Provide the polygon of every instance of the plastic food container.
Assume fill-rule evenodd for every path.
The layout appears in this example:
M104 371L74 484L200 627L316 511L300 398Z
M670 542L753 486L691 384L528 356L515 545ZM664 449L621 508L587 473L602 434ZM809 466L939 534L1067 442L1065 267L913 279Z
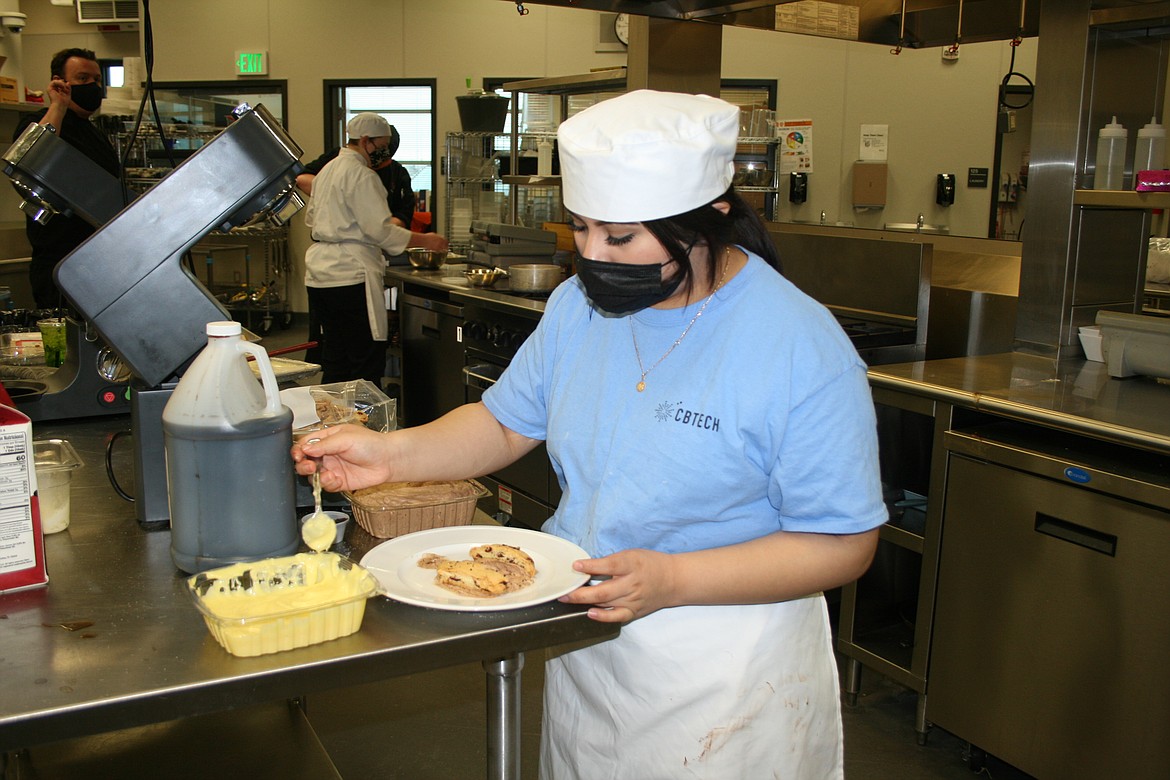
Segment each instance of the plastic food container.
M477 500L490 494L478 481L469 479L447 482L413 482L391 483L342 494L351 504L354 520L368 533L378 538L391 538L409 533L443 527L469 524L473 520Z
M38 500L43 534L51 534L65 530L70 525L71 501L70 485L73 471L85 464L67 439L34 440L34 457L38 488Z
M237 656L257 656L316 644L352 634L360 629L367 599L377 591L377 582L373 575L358 564L333 552L300 554L232 565L203 572L187 579L188 588L212 636L231 654Z

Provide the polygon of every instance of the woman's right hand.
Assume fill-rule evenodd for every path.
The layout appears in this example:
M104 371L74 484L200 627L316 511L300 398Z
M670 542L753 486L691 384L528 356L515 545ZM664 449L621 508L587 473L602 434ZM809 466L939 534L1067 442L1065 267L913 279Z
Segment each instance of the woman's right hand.
M297 473L306 476L319 471L322 489L331 492L350 491L390 481L390 448L389 435L373 431L359 425L348 424L324 429L308 436L293 445L291 452Z

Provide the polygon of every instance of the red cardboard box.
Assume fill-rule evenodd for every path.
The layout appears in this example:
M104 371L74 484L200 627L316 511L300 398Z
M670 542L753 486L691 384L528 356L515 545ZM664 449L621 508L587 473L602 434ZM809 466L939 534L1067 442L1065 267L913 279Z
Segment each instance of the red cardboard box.
M39 506L36 496L37 487L31 421L27 416L10 407L0 405L0 593L42 587L48 582Z

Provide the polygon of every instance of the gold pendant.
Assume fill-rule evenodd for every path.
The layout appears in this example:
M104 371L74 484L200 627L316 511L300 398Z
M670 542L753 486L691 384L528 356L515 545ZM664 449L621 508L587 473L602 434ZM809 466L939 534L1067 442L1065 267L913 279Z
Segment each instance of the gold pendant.
M637 391L639 392L643 392L645 388L646 385L644 381L639 381L636 386Z

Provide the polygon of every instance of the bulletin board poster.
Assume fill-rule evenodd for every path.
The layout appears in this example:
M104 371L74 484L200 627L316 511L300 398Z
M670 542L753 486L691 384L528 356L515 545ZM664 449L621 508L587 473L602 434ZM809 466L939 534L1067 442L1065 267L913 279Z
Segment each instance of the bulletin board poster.
M777 134L780 140L779 147L779 170L780 174L793 173L811 173L813 169L812 134L813 124L811 119L793 119L777 121Z

